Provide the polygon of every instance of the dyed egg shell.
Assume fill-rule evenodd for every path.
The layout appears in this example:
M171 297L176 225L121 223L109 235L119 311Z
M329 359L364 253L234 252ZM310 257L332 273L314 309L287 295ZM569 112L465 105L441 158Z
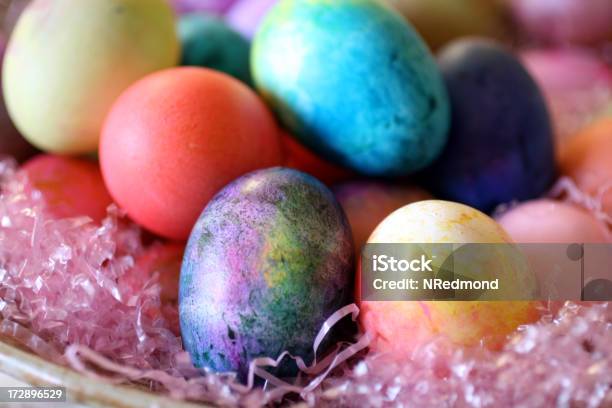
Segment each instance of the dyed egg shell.
M388 0L407 20L411 22L430 47L437 49L454 39L467 36L483 36L497 38L502 38L508 29L506 22L505 10L499 2L488 0Z
M224 72L246 83L252 84L249 65L250 51L250 45L246 39L230 28L221 20L215 17L203 14L189 14L181 17L178 25L182 46L182 58L181 65L206 67Z
M101 173L97 164L89 161L53 155L39 155L24 163L22 170L28 177L28 186L41 192L48 211L57 218L69 218L87 216L97 222L101 221L107 214L106 208L112 204L112 200L105 186Z
M499 217L498 221L515 242L531 244L547 243L560 244L581 244L604 243L609 242L612 236L605 225L588 212L571 204L547 199L539 199L520 204ZM566 251L564 246L551 246L550 249L541 245L522 245L521 250L529 259L532 269L536 274L544 299L550 293L557 301L549 304L550 309L560 308L565 300L576 301L580 299L579 270L574 263L560 261L560 256L564 256ZM598 262L600 257L599 250L586 250L589 254L586 265L587 272L596 261L598 266L606 264L605 260Z
M500 224L515 242L522 243L606 243L610 237L610 233L604 225L588 212L571 204L547 199L539 199L520 204L497 218Z
M522 30L526 31L536 40L553 43L567 43L594 44L612 40L612 4L609 0L547 0L543 1L523 0L507 0Z
M536 49L522 53L521 57L527 68L542 90L545 96L552 114L556 137L557 151L562 150L567 140L596 118L606 115L608 106L612 105L612 70L601 60L595 54L584 49L572 48L564 49Z
M331 314L351 300L353 268L353 251L348 224L342 210L329 190L310 175L286 168L272 168L251 173L231 183L211 201L196 224L189 240L181 272L179 291L179 312L183 342L195 365L221 372L234 370L244 377L251 359L262 356L277 357L284 349L311 361L313 341L322 324Z
M599 199L602 205L602 209L608 214L612 214L612 117L602 119L591 125L569 140L567 144L561 153L561 172L572 179L582 191Z
M416 187L389 184L373 181L355 181L339 185L333 189L336 197L345 211L351 227L353 235L354 245L357 251L361 250L374 230L389 214L398 209L414 202L432 198L428 193Z
M115 103L106 121L100 143L100 161L104 177L111 194L136 222L160 235L177 240L186 239L202 210L215 193L231 180L252 170L281 164L282 154L277 126L272 115L257 95L241 82L222 73L202 68L175 68L150 75L132 86Z
M239 0L230 8L225 17L229 25L245 36L247 38L252 39L263 19L271 9L279 0L260 0L256 1L250 0Z
M132 0L95 0L85 1L59 0L34 0L25 10L19 19L10 40L4 62L3 89L8 110L18 129L33 144L43 150L58 153L88 153L96 150L103 121L114 100L131 84L151 72L177 64L179 55L179 45L175 31L173 13L165 0L136 1Z
M423 301L389 302L363 301L361 305L361 322L364 328L377 336L370 348L376 351L393 353L399 357L408 356L417 348L438 337L442 337L457 346L475 346L481 344L493 349L501 347L507 338L519 325L534 322L540 317L539 302L513 301ZM496 222L481 212L461 204L433 200L413 203L394 212L377 227L367 242L371 243L510 243L511 239ZM535 278L519 265L508 264L509 259L499 258L499 268L517 267L517 290L528 290L527 286L523 289L520 285L535 285Z
M497 205L515 200L521 201L540 196L547 190L555 178L554 145L550 121L544 100L537 86L518 60L503 48L492 41L475 39L455 41L440 52L439 62L450 94L452 109L452 122L448 145L438 160L424 175L425 185L433 194L442 198L464 203L486 212L492 211Z
M7 111L3 96L0 92L0 155L5 155L10 156L21 162L22 161L34 155L38 151L26 141L15 127ZM1 67L4 56L6 42L5 41L4 36L0 36L0 77L1 75Z
M177 13L182 14L196 12L206 12L213 13L218 15L222 14L229 9L235 0L170 0Z
M385 176L405 175L426 166L439 154L446 141L449 119L448 99L439 73L429 52L417 33L393 10L374 0L350 0L335 2L286 0L278 3L267 16L254 40L252 54L252 69L256 86L279 114L287 129L306 145L329 160L366 174ZM338 38L351 38L340 42Z
M301 171L310 174L326 184L331 185L350 178L355 174L352 171L336 165L320 157L291 136L283 133L281 137L285 152L285 160L283 164L286 167Z

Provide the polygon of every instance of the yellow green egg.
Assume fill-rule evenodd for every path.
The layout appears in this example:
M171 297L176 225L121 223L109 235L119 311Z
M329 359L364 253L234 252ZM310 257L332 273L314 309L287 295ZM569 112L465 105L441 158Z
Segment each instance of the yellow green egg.
M112 103L131 84L149 73L176 65L179 57L179 47L172 10L165 0L35 0L29 4L19 19L10 40L4 62L2 79L5 99L11 117L20 131L32 144L46 151L69 154L93 152L97 149L101 125Z

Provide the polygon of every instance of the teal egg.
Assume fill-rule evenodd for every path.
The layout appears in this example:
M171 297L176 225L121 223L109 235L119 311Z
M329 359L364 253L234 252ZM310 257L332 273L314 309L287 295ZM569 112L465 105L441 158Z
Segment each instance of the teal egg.
M403 176L424 168L436 158L446 143L449 126L449 102L440 73L430 52L415 30L395 11L375 0L282 0L269 13L254 39L251 61L252 71L257 88L275 109L286 127L305 144L325 157L362 173L377 176Z
M179 21L178 27L182 48L182 56L181 65L206 67L223 72L236 78L247 84L252 85L249 63L250 47L250 42L215 16L199 13L183 15Z

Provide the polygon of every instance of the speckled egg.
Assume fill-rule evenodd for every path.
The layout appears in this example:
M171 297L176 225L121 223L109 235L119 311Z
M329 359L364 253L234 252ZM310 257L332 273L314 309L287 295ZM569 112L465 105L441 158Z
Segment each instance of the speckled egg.
M486 0L387 0L396 8L412 23L431 48L437 49L454 39L465 36L478 35L496 38L502 38L508 29L506 22L504 7L498 1Z
M311 361L313 341L323 322L340 307L350 302L352 290L353 249L347 219L330 190L310 176L287 168L271 168L250 173L229 184L207 206L193 230L188 243L181 272L179 291L179 310L183 342L195 365L218 371L236 371L244 377L251 359L261 356L275 357L285 350Z
M441 51L439 61L450 95L452 107L452 122L448 145L434 165L424 173L425 186L438 197L464 203L489 213L498 205L516 200L521 201L541 196L555 179L554 143L550 120L543 96L533 80L515 56L493 41L481 39L466 39L453 42Z
M219 18L201 13L186 14L180 18L178 26L182 47L182 55L181 64L189 66L201 66L224 72L250 85L251 79L249 63L250 51L250 45L248 41Z
M266 17L254 40L252 54L252 70L256 86L275 109L287 128L305 144L332 161L369 175L392 176L409 174L424 167L436 158L445 145L449 123L449 103L440 74L428 49L413 28L394 10L375 0L348 0L336 2L317 0L283 0L278 3Z
M436 338L441 338L456 346L475 346L481 344L493 349L501 347L510 333L520 325L536 321L540 317L539 302L515 301L363 301L361 305L360 319L365 329L376 335L371 348L376 351L396 353L397 357L408 356L417 348ZM458 203L431 200L417 202L404 207L391 214L378 226L369 239L368 243L477 243L508 244L512 242L509 236L494 220L477 210ZM529 293L537 288L534 274L519 259L501 256L496 267L486 269L492 274L502 270L517 279L505 280L514 282L514 288L505 288L518 293Z
M3 90L8 110L18 129L35 146L46 151L65 154L87 153L96 151L103 121L115 99L131 84L149 73L178 64L179 43L176 35L172 10L166 0L34 0L27 7L19 19L9 42L3 68Z

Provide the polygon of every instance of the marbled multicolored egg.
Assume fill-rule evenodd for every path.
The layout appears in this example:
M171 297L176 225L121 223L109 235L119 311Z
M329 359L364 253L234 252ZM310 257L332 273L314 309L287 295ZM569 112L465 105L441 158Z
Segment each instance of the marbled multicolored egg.
M181 67L154 73L133 85L114 104L105 123L100 143L100 162L105 181L116 202L127 211L129 216L144 227L160 235L177 240L185 240L206 204L222 187L237 177L254 170L282 164L283 154L277 125L271 113L255 93L241 82L225 74L200 67Z
M270 10L279 0L259 0L255 1L251 0L238 0L230 9L225 16L228 22L228 24L249 39L252 39L263 19Z
M374 0L348 0L336 2L307 0L283 0L272 9L257 33L252 49L252 69L256 86L277 111L286 127L305 144L332 161L369 175L392 176L409 174L424 167L436 158L445 145L449 123L449 104L442 80L428 49L418 35L398 13Z
M475 346L482 344L495 349L505 343L506 337L520 325L536 321L540 316L538 302L516 301L409 301L402 302L377 301L363 301L361 305L361 322L365 328L377 336L371 349L383 352L394 352L398 357L407 356L418 347L438 337L442 338L457 346ZM399 209L386 218L374 231L367 243L473 243L510 244L511 240L504 230L493 220L479 211L461 204L443 201L421 201ZM515 275L515 287L506 289L522 293L529 293L537 288L534 275L513 257L499 257L498 268L487 269L493 276L501 270Z
M549 188L555 177L554 140L547 108L538 87L517 58L495 42L482 39L466 39L450 43L440 54L439 61L450 95L452 107L452 124L448 144L436 163L424 173L425 185L435 196L464 203L489 213L499 204L530 199L540 196Z
M178 64L179 43L176 35L172 10L165 0L34 0L28 6L19 19L10 40L4 62L3 77L3 90L8 110L18 129L33 144L43 150L58 153L87 153L96 151L103 121L115 99L131 84L149 73Z
M412 23L431 48L437 49L454 39L467 36L484 36L501 39L508 30L506 22L505 10L499 2L490 0L388 0L406 19Z
M411 203L432 198L428 193L417 187L397 185L374 181L354 181L335 186L333 190L337 198L344 210L351 226L356 251L360 251L376 227L392 212Z
M247 84L252 85L249 62L250 52L250 46L249 42L220 19L209 15L198 13L183 15L179 21L178 27L182 45L182 54L181 65L206 67L226 73L238 79Z
M197 366L219 371L237 371L244 376L251 359L261 356L275 357L284 350L311 359L313 341L323 322L336 310L350 301L352 291L353 253L349 227L343 212L330 191L314 178L298 171L284 168L273 168L254 172L240 178L223 189L207 206L191 233L182 267L179 294L179 308L184 346Z

